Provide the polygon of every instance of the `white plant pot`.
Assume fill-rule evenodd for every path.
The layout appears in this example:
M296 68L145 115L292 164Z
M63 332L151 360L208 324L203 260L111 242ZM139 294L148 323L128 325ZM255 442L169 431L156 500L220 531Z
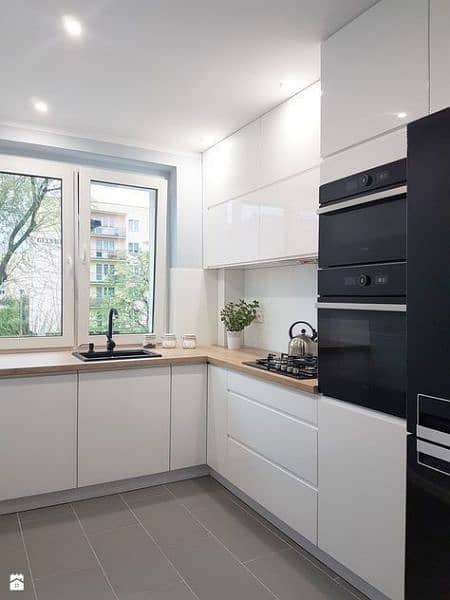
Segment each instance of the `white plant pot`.
M238 350L241 348L242 336L242 332L228 331L227 332L227 345L229 350Z

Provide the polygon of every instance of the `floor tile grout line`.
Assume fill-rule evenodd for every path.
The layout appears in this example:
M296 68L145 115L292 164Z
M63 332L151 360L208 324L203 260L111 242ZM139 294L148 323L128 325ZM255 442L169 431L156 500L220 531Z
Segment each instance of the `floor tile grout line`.
M122 494L119 494L122 500L131 512L138 523L153 542L161 553L172 567L175 571L182 581L197 600L200 600L199 596L197 595L186 580L170 558L166 554L163 549L154 537L145 526L134 511L132 507L128 503L125 498L122 497Z
M242 501L237 502L234 498L232 493L224 486L222 486L230 495L230 501L235 505L239 507L250 517L258 523L265 529L282 541L285 542L289 549L291 549L307 561L318 570L325 575L338 586L346 591L359 600L358 596L343 586L339 581L339 576L336 572L334 577L324 568L318 565L314 561L310 559L306 550L300 547L300 549L292 545L284 539L264 523L258 519L255 515L248 511L241 503ZM170 489L167 484L164 484L165 489L183 506L185 507L194 519L198 522L208 531L209 531L193 514L188 507L184 504L182 500L175 495ZM226 549L229 550L221 540L211 532L208 532L212 535L217 538ZM265 556L252 559L246 562L250 562L259 558L265 558ZM238 559L245 567L245 563L244 563ZM279 552L282 553L288 550L284 550ZM315 559L315 560L320 562L319 559ZM220 482L216 482L221 486Z
M18 523L21 538L24 549L25 554L29 573L31 578L31 582L33 590L33 593L35 600L38 600L38 597L36 588L34 578L32 571L30 559L24 536L21 519L20 518L20 513L16 513L16 516Z
M101 562L99 557L96 552L78 515L72 503L69 504L81 529L84 537L86 540L96 560L102 573L114 596L117 600L121 600L120 599L115 590Z
M180 501L172 491L168 488L166 488L169 492L184 508L195 522L196 522L210 535L241 565L246 571L268 591L276 600L280 600L280 598L261 580L228 548L223 542L198 519L184 503Z
M279 555L280 554L284 554L289 552L293 552L292 548L288 547L288 548L282 550L269 552L267 554L261 555L245 561L240 561L245 565L247 565L258 560L264 559Z

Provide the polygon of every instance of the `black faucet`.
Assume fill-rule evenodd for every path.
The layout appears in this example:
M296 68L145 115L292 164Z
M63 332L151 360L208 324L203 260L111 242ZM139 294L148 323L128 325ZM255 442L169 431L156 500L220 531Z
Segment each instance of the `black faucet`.
M112 338L113 334L113 318L118 316L118 312L116 308L111 308L109 312L108 321L107 344L107 351L111 354L112 354L116 345Z

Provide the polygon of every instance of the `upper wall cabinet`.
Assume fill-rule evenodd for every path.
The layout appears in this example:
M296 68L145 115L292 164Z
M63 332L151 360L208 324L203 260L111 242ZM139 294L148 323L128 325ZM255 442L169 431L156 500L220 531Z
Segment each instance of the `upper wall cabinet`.
M316 166L320 163L320 83L318 82L268 113L261 118L261 185L269 184Z
M258 186L260 178L260 122L255 120L232 136L219 143L203 154L203 176L205 207L211 206L240 195L244 194Z
M428 68L428 0L383 0L333 35L322 46L322 156L326 156L395 128L400 125L426 115L429 109ZM438 4L446 4L445 0L440 0Z
M317 217L320 152L320 86L317 82L204 153L203 159L205 267L211 268L312 256L317 255Z
M450 38L449 34L450 14L450 4L448 0L431 0L430 5L430 85L431 113L450 106L450 80L448 67L450 60Z

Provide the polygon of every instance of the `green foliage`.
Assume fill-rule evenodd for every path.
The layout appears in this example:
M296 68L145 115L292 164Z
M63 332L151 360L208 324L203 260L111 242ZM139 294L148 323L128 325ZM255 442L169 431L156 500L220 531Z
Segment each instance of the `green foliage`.
M231 302L227 303L221 311L221 320L224 324L227 331L239 332L249 325L255 320L258 309L260 305L258 301L247 302L241 298L238 303Z
M21 300L10 299L9 297L0 303L0 337L15 337L21 335L30 335L29 326L27 318L27 307L26 303L22 301L22 311L20 306Z
M107 318L110 308L115 307L118 312L118 317L115 321L115 332L124 334L131 333L147 333L151 327L150 302L152 295L152 286L150 280L149 252L127 255L126 261L117 263L113 273L104 278L102 286L109 288L113 288L114 292L110 297L106 297L98 304L91 306L90 315L90 334L105 334L107 327Z

